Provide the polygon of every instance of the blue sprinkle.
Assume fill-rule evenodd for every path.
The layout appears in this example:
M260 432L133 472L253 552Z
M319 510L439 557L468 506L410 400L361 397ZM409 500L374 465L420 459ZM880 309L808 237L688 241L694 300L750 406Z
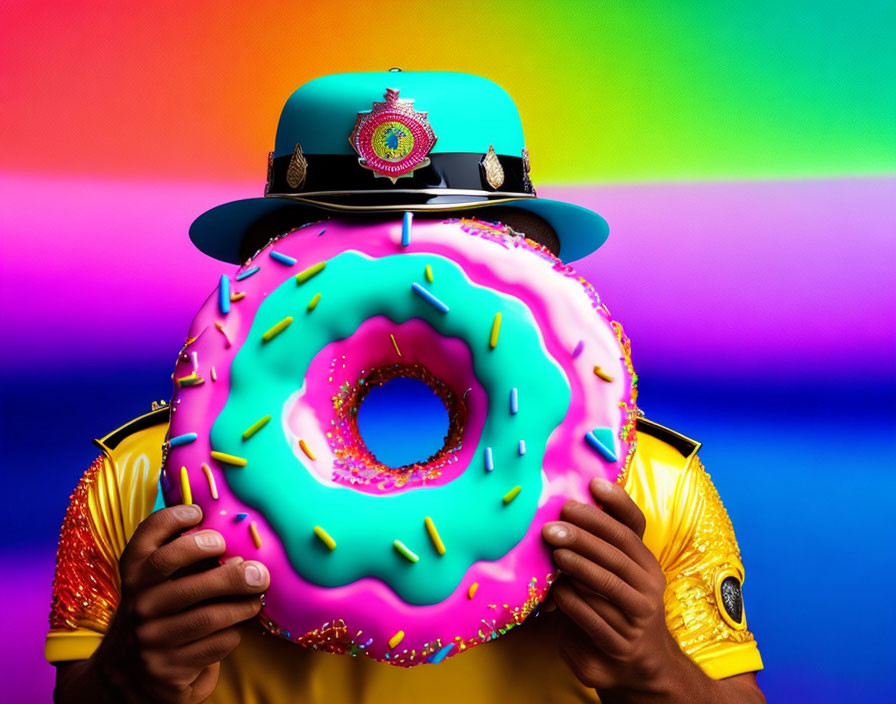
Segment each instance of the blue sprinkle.
M248 513L237 513L234 519L235 523L236 522L242 521L248 517Z
M411 230L413 217L413 213L410 211L405 211L403 218L401 243L403 247L407 247L410 243Z
M194 442L197 438L197 433L188 433L184 434L170 438L169 443L170 447L175 447L188 444Z
M510 396L510 413L514 415L518 413L518 389L515 387L511 389Z
M494 470L494 465L492 449L491 447L485 447L484 457L485 467L486 471L490 472Z
M236 276L236 281L241 281L253 275L259 271L261 267L255 266L241 273Z
M295 258L289 256L275 251L270 251L270 257L274 260L286 265L291 266L295 265L297 261Z
M519 441L519 446L518 451L520 456L522 456L526 454L526 447L524 439Z
M219 289L219 308L221 313L225 314L229 313L231 304L230 297L230 280L226 275L222 275L220 280Z
M322 229L318 234L319 237L324 235L326 231L326 229Z
M429 661L432 664L437 664L441 662L448 654L454 647L454 643L450 643L443 647L438 651L432 655Z
M413 282L411 289L417 294L431 305L442 313L446 313L449 311L449 307L424 288L419 283Z
M616 461L618 457L615 450L615 445L612 428L597 428L591 432L585 435L585 439L591 447L604 457L608 461Z

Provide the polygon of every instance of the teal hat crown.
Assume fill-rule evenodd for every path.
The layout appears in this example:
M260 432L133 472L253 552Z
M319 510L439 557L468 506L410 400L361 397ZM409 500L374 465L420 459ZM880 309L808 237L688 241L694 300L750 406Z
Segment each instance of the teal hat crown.
M324 217L321 211L375 212L484 210L476 216L488 220L487 209L501 204L538 215L552 227L560 240L560 257L569 262L596 250L607 239L607 223L595 212L570 204L538 198L529 177L529 161L518 111L510 96L496 83L479 76L450 72L407 72L395 70L386 72L332 74L315 79L299 87L287 100L280 117L273 152L269 153L267 181L263 198L250 198L220 205L198 217L189 230L192 241L203 251L222 260L239 262L247 255L239 247L246 232L262 221L299 224Z

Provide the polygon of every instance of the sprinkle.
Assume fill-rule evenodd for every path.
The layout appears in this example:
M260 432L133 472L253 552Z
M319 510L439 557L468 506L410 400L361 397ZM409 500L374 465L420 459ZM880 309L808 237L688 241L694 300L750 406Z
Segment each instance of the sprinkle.
M220 321L216 321L215 326L224 337L226 344L226 348L229 348L231 346L231 342L225 330L224 329L223 325Z
M208 483L211 496L213 500L218 500L219 497L216 485L215 479L209 467L206 463L201 463L201 468L206 477Z
M418 283L414 282L411 287L414 292L443 314L449 312L449 307L424 288Z
M296 264L297 260L294 258L289 256L272 250L270 253L270 257L276 261L285 265L292 266Z
M256 524L253 520L249 526L249 531L256 549L260 548L262 544L261 541Z
M230 310L230 280L226 275L222 275L220 279L219 288L219 298L218 296L219 309L222 314L227 314Z
M310 460L315 461L316 457L304 439L299 439L299 446L302 451Z
M614 378L605 373L607 372L603 372L600 366L595 365L593 370L594 374L602 380L608 382L612 382Z
M411 229L412 228L413 214L411 211L405 211L404 213L402 227L401 243L403 247L407 247L410 243Z
M494 465L492 449L491 447L485 447L484 458L485 467L486 471L490 472L494 470Z
M189 478L187 470L185 466L182 466L180 476L181 481L182 499L182 504L192 504L193 502Z
M489 340L489 346L492 350L497 346L501 323L502 314L499 312L495 314Z
M244 292L239 292L237 293L233 293L230 298L231 302L236 302L241 300L245 297L246 293Z
M434 279L431 265L426 265L424 272L427 282L432 283Z
M448 654L453 648L455 644L454 643L450 643L443 647L430 658L429 662L432 664L437 664L441 662Z
M326 265L326 261L321 261L307 268L295 276L296 285L300 285L313 277L322 271Z
M446 553L446 549L434 523L430 516L425 516L425 526L434 545L439 555L443 555Z
M519 443L518 448L518 452L520 456L522 456L526 454L526 447L525 440L520 440Z
M468 599L473 599L475 596L479 587L479 582L474 582L469 587L467 595Z
M263 333L262 338L263 342L268 342L288 327L293 321L292 316L288 316Z
M419 561L419 556L413 552L400 540L395 540L393 543L393 547L404 557L410 562L415 563Z
M254 266L245 271L240 273L235 277L237 281L241 281L253 275L259 271L261 267Z
M176 379L177 386L186 387L197 386L204 383L204 379L197 376L195 372L190 374L190 375Z
M248 518L248 513L237 513L234 518L234 522L239 522Z
M510 413L513 415L517 414L519 409L518 394L518 389L515 387L510 390Z
M267 424L271 419L271 415L266 415L259 419L243 432L242 437L244 441L249 439Z
M522 486L518 485L509 491L504 495L503 500L504 505L506 505L513 501L519 494L521 491L521 487Z
M210 368L210 375L213 382L217 381L217 376L215 367L213 364Z
M394 348L398 356L401 357L402 355L395 337L394 334L390 333L390 337Z
M389 639L388 644L390 649L394 649L398 645L399 645L404 638L405 634L403 630L399 630Z
M319 538L330 551L334 550L336 546L336 542L329 534L326 530L321 527L316 525L313 529L314 534Z
M210 456L211 454L212 459L216 460L221 463L242 467L247 466L247 459L217 451L211 451Z
M323 229L318 233L318 237L322 236L325 234L326 230L327 229Z
M197 433L188 433L184 434L170 438L169 443L169 447L176 447L194 442L197 438Z
M575 359L580 355L584 348L584 341L580 339L572 353L572 358Z
M612 462L618 459L614 446L615 446L612 428L597 428L584 436L587 443L607 460Z
M316 293L308 304L307 307L307 311L309 312L313 311L316 307L321 298L321 293Z

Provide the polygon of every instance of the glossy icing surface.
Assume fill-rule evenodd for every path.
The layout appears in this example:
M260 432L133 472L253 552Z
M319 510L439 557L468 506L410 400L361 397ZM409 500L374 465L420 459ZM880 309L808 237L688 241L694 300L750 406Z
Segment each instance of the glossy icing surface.
M196 432L196 440L169 448L163 485L169 503L184 499L180 468L185 467L192 500L205 508L204 526L223 532L229 553L263 560L273 572L264 612L271 630L314 647L359 652L404 665L455 654L522 621L545 595L552 571L550 556L540 537L540 525L555 518L567 498L588 501L587 482L595 475L616 478L633 447L632 374L624 337L588 284L543 250L498 228L471 221L415 222L408 246L401 245L401 221L365 225L333 221L306 227L275 242L240 271L252 275L228 277L229 311L216 290L197 315L174 375L180 380L172 406L171 438ZM463 405L463 431L433 467L422 461L409 478L374 466L336 441L353 438L351 423L335 434L332 421L340 422L338 404L358 397L348 392L370 372L400 365L422 367ZM584 438L592 432L613 444L611 461ZM295 275L322 261L326 265L298 282ZM269 414L272 418L244 440L244 433ZM441 553L425 517L436 527L445 551ZM314 529L320 528L336 544L332 550ZM212 499L209 475L216 480L218 499ZM400 629L405 635L392 648L389 642ZM516 389L516 413L511 412L511 389Z

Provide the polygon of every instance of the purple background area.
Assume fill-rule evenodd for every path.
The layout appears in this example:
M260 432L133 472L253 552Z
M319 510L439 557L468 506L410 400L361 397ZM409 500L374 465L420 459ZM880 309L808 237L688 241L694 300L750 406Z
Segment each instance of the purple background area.
M747 568L747 612L767 666L759 678L771 701L873 701L884 695L896 615L886 587L896 576L892 554L894 426L896 383L896 298L893 283L896 178L673 184L540 189L539 194L595 207L611 223L611 238L602 250L578 265L632 337L634 362L641 379L641 404L649 416L706 443L702 456L733 518ZM4 568L0 588L5 617L0 662L4 702L48 701L53 672L41 659L56 537L69 492L97 451L88 442L147 409L151 400L170 396L170 370L193 314L215 285L222 266L193 250L185 234L190 221L207 206L258 192L258 185L101 181L0 175L0 234L0 312L8 333L1 351L3 472L9 500L2 515Z

